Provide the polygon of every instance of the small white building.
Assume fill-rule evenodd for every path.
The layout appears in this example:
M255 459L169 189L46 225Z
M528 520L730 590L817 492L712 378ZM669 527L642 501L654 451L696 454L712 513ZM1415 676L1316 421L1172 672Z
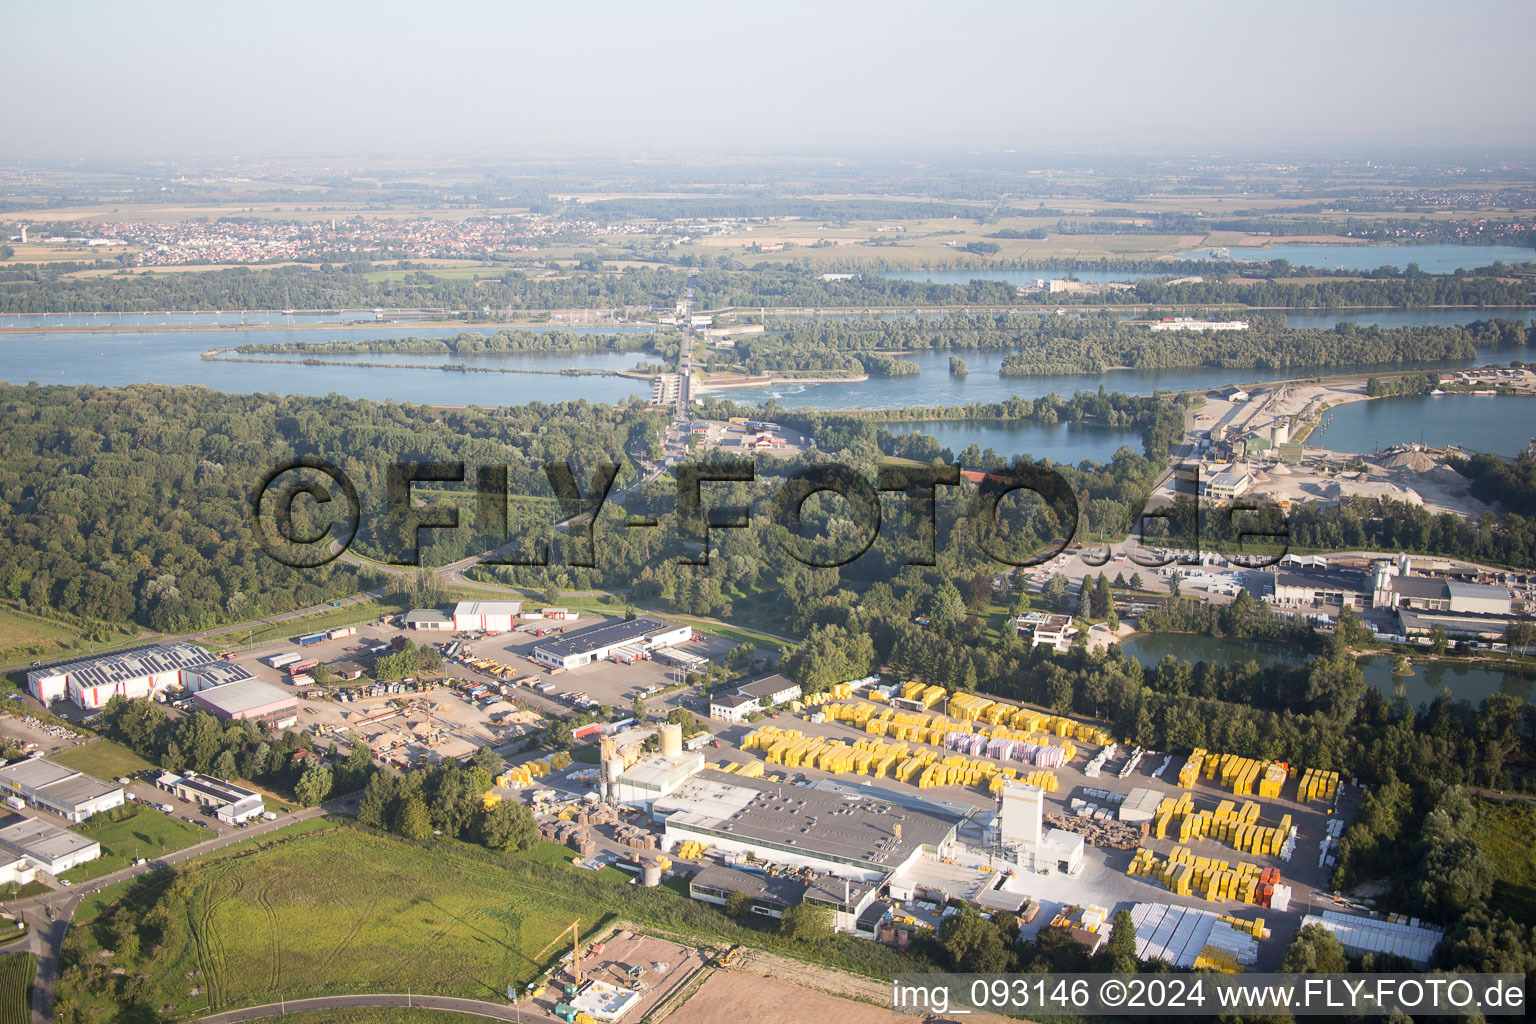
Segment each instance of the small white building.
M781 674L773 674L738 687L737 693L757 698L765 706L782 704L800 698L802 694L801 686Z
M746 721L750 715L761 711L762 703L757 697L739 693L734 693L710 697L710 718L733 723L740 723Z
M460 631L510 632L522 606L522 601L466 601L456 604L453 614L453 629Z
M188 771L181 775L164 772L156 779L156 785L187 801L206 807L214 807L217 818L229 824L237 824L262 814L265 808L261 795L253 791L214 777Z

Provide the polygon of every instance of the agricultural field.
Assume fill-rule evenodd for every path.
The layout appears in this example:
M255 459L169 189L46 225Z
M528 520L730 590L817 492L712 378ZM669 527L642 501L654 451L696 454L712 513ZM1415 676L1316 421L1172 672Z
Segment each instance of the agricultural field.
M32 953L0 955L0 1024L28 1024L31 1018L30 1007L30 990L37 963Z
M1536 924L1536 851L1531 840L1536 834L1536 804L1520 801L1477 800L1479 817L1475 837L1494 864L1498 866L1499 878L1494 887L1494 904L1505 908L1516 919L1528 925Z
M149 770L156 767L122 744L106 739L98 739L59 753L52 758L55 762L104 780L111 780Z
M90 821L74 827L74 831L98 842L102 849L101 857L63 873L62 878L75 883L103 876L130 865L138 858L153 859L214 837L214 833L159 811L135 804L130 805L137 813L118 821L107 821L97 825Z

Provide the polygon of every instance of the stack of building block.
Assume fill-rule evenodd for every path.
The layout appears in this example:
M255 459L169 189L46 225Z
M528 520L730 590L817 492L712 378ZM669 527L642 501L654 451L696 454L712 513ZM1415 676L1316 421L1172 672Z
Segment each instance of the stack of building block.
M1181 768L1178 777L1179 785L1184 788L1192 788L1198 780L1207 752L1203 749L1194 749L1189 757Z
M1297 798L1299 802L1328 801L1335 799L1339 783L1339 776L1337 772L1317 769L1307 769L1298 785Z

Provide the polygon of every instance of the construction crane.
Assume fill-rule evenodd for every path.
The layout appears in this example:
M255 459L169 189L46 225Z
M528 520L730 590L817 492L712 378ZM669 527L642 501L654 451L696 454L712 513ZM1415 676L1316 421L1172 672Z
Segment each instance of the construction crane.
M578 927L580 922L578 918L565 928L549 943L534 956L536 960L541 957L551 948L562 940L567 932L571 933L572 943L572 955L571 970L575 983L579 987L582 982L582 977L580 961L580 948Z

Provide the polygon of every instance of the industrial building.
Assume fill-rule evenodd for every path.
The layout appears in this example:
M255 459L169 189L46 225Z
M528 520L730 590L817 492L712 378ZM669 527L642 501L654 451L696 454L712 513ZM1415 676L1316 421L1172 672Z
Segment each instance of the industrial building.
M82 709L93 710L103 707L111 697L120 695L128 699L148 697L165 688L184 685L183 673L217 661L210 652L190 643L178 642L148 645L27 672L28 691L44 705L66 697Z
M1358 956L1368 953L1389 953L1404 957L1421 969L1427 967L1438 944L1445 935L1442 930L1421 924L1416 918L1398 921L1345 914L1326 909L1321 915L1305 915L1300 926L1318 925L1331 932L1351 955Z
M749 853L759 859L808 868L856 881L879 881L917 861L925 852L941 857L955 842L958 821L928 810L830 791L705 770L680 785L673 793L652 803L652 816L664 822L664 848L671 849L685 840L698 841L724 854Z
M120 806L126 801L123 789L44 758L29 758L0 768L0 789L38 808L49 811L74 822L80 822L97 813Z
M0 848L23 857L38 869L55 876L76 866L100 858L101 851L99 843L41 819L12 815L0 821Z
M1045 828L1043 823L1044 791L1041 787L1007 779L1001 792L1000 839L1005 849L1012 848L1014 860L1022 870L1043 874L1060 873L1076 876L1082 872L1084 860L1084 841L1081 835L1063 830Z
M454 628L454 622L449 616L437 609L413 609L404 614L401 621L404 628L413 630L440 631L451 632Z
M783 875L772 875L720 866L707 865L689 879L690 898L723 906L734 892L742 892L747 896L749 912L760 916L781 918L785 910L803 901L806 885L792 877Z
M617 753L618 741L604 740L603 745L603 780L607 794L621 804L650 809L655 801L670 794L704 767L704 756L702 751L684 751L681 724L668 722L661 728L661 750L659 755L642 758L627 769Z
M225 721L253 720L263 729L279 730L293 726L298 719L298 705L295 696L258 679L253 678L198 691L192 696L197 710L206 711Z
M1231 501L1247 491L1251 483L1251 476L1244 470L1229 468L1210 472L1202 472L1199 479L1199 495L1220 502Z
M692 637L692 628L649 616L642 616L635 619L590 627L573 634L547 639L533 648L532 657L538 662L556 668L569 670L616 656L644 657L653 650L683 643Z
M514 622L522 607L522 601L466 601L457 603L453 612L453 628L458 631L507 632L512 631Z
M184 672L182 676L182 686L188 693L236 682L257 678L249 671L240 665L228 662L215 661L209 664Z
M213 807L219 820L233 825L261 815L265 809L261 794L213 777L188 771L180 775L164 771L156 780L156 785L187 801L206 807Z

